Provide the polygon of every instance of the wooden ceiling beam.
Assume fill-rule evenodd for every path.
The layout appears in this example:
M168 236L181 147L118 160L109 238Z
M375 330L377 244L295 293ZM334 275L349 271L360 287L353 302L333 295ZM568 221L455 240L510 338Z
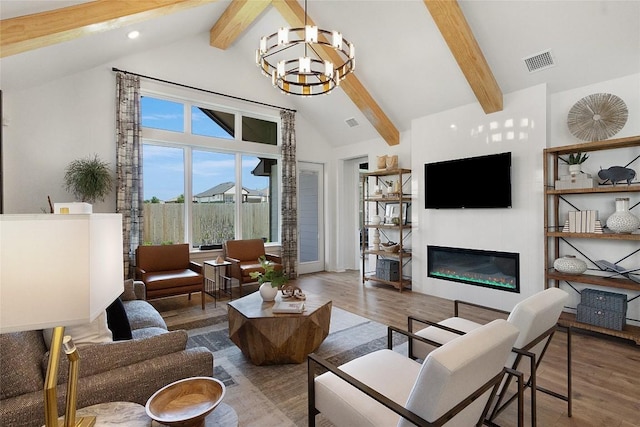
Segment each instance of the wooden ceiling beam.
M217 0L147 0L125 1L98 0L90 2L44 12L7 19L0 21L0 57L6 57L39 48L71 40L86 35L114 29L153 18L170 14L182 10L212 2Z
M399 144L399 132L395 126L366 89L356 76L352 73L347 76L339 85L347 95L374 127L383 139L391 146ZM296 0L272 0L273 5L293 28L303 27L305 22L305 11ZM343 62L339 55L332 48L321 45L316 46L322 57L328 58L333 62L339 64ZM312 19L307 14L307 25L315 25Z
M423 0L432 17L470 86L486 114L494 113L503 109L503 94L461 9L456 0Z
M217 48L224 50L228 48L260 15L271 3L271 0L232 0L228 7L210 30L210 45Z

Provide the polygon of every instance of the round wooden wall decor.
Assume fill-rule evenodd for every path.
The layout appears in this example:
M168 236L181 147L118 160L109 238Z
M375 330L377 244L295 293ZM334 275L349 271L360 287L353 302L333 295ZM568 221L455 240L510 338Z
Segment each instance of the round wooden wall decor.
M614 95L606 93L596 93L585 97L576 102L570 110L568 114L567 122L570 132L579 139L585 141L595 141L604 140L611 137L621 130L626 123L628 116L628 110L626 105L622 99Z

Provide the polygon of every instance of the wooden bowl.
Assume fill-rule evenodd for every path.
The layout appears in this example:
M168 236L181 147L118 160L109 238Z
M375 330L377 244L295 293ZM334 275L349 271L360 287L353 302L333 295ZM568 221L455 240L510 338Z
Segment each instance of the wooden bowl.
M184 427L204 426L205 417L222 401L225 393L225 385L220 381L210 377L194 377L177 381L162 388L152 395L146 403L146 411L148 416L159 423L169 426Z
M394 244L396 245L385 246L387 245L381 245L381 248L385 251L391 253L397 253L399 250L399 244Z

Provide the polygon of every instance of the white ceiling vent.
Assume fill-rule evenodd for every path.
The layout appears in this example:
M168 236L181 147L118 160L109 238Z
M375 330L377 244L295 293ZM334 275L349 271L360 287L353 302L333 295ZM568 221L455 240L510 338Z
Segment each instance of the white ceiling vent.
M359 124L355 118L348 118L350 119L346 119L345 121L348 126L352 128L355 127L359 126Z
M550 68L555 66L554 59L550 49L545 51L537 53L533 55L523 58L523 60L529 72L535 72Z

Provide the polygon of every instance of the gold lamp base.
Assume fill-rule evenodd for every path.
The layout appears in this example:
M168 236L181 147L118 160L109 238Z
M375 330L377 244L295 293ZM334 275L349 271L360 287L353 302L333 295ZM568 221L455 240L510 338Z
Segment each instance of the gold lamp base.
M77 388L79 365L79 356L76 348L70 336L64 336L64 327L55 327L52 334L52 338L44 392L45 410L45 417L46 427L93 427L96 422L96 417L92 416L76 418L77 392ZM69 361L69 370L67 384L67 392L65 410L65 414L63 419L58 419L57 412L57 398L56 387L58 376L58 368L61 349L64 349Z
M75 427L92 427L95 425L96 421L96 417L92 416L88 417L84 417L78 418L75 422ZM58 423L58 427L67 427L65 423L65 420L59 420Z

